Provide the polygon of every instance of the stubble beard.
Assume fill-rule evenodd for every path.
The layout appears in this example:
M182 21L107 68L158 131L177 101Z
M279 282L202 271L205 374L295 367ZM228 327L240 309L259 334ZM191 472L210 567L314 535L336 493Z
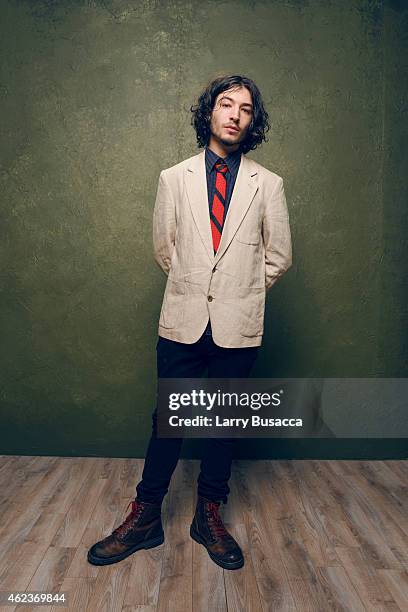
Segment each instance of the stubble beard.
M238 145L238 146L241 144L242 140L242 135L240 135L236 140L232 137L227 139L222 137L216 137L220 143L227 147L232 147Z

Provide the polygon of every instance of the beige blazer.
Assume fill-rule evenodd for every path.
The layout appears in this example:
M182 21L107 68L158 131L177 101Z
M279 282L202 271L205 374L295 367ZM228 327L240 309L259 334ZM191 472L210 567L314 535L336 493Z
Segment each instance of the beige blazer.
M289 220L282 178L243 154L225 221L218 251L214 256L210 223L205 164L205 150L173 167L161 171L153 217L153 240L155 260L168 276L160 315L158 333L162 337L188 344L196 342L202 335L210 318L214 343L222 347L235 348L261 345L264 326L265 294L292 264L292 250Z

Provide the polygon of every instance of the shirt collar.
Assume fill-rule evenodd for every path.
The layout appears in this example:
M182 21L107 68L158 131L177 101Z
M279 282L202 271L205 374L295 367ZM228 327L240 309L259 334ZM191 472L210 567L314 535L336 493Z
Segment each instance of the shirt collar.
M241 151L239 148L236 152L231 153L225 158L221 158L215 153L207 146L205 149L205 159L206 163L207 171L211 171L218 160L221 159L226 163L229 171L233 174L237 172L241 158Z

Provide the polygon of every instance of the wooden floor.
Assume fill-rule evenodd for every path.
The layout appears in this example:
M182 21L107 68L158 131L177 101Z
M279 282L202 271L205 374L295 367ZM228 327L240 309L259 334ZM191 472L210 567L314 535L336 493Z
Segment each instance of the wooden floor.
M164 544L148 551L140 551L120 563L105 567L91 566L86 559L87 549L121 523L140 477L144 460L0 456L0 591L25 591L66 592L69 607L36 607L32 610L64 610L106 612L168 610L172 612L202 611L292 611L296 612L363 611L407 612L408 605L408 461L234 461L229 503L221 508L224 521L243 548L246 562L242 569L233 571L222 570L210 560L204 548L190 539L189 527L193 513L199 462L183 460L179 462L163 506ZM2 606L1 611L31 608Z

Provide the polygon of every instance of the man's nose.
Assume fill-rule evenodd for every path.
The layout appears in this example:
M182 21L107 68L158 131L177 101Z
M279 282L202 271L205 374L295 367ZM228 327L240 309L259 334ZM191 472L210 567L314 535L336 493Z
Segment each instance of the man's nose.
M239 120L239 111L238 107L232 106L230 116L232 120L237 121Z

